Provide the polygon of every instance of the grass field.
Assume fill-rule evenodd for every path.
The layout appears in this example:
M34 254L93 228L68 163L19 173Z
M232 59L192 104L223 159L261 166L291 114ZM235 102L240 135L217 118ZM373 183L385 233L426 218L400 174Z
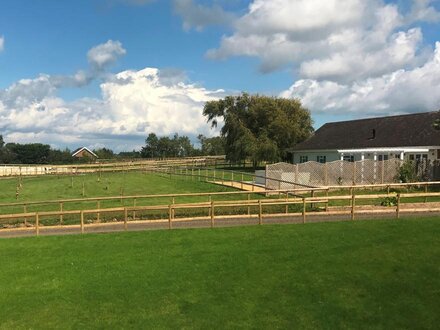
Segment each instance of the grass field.
M346 328L359 329L436 328L440 322L440 218L425 218L416 220L327 223L300 225L269 225L260 227L138 232L111 234L10 239L0 240L0 329L31 328L198 328L321 328L325 329Z
M103 173L101 178L96 174L90 174L71 176L53 176L23 177L18 201L48 200L105 196L118 196L122 193L126 195L167 194L176 193L226 191L231 191L226 188L200 181L183 176L174 176L162 175L154 173L134 172L111 172L109 173ZM16 202L16 188L19 181L17 178L4 178L0 180L0 202ZM83 193L83 184L84 186L84 196Z

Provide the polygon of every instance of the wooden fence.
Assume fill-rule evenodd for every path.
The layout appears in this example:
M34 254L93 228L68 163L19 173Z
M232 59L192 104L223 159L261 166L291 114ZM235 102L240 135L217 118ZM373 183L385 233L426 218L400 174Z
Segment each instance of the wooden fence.
M220 166L226 164L223 156L210 156L206 157L191 157L181 158L159 159L145 159L128 162L96 163L86 164L60 165L42 164L44 165L0 165L0 177L5 176L28 176L51 175L70 175L87 173L106 172L135 171L152 169L161 167L180 166L202 167L209 166Z
M278 197L265 199L260 193L257 199L250 199L251 193L245 192L163 195L174 199L170 203L166 204L142 206L132 206L68 210L26 212L0 215L0 221L9 221L13 220L24 221L30 227L7 229L0 230L0 232L10 230L31 230L38 236L41 229L60 228L78 228L81 233L85 232L87 227L120 224L122 230L127 230L130 224L165 223L169 229L173 229L173 223L185 221L208 221L211 227L215 227L216 221L224 219L254 219L259 224L263 224L265 218L288 217L292 218L299 217L304 224L308 216L336 216L349 215L351 220L355 220L358 214L366 215L371 214L394 214L397 219L403 213L430 212L440 212L440 203L428 202L428 198L440 198L440 192L419 192L413 193L391 192L372 194L363 194L357 193L356 189L365 188L381 188L376 186L351 186L351 194L332 196L328 195L329 189L300 189L293 191L284 190L280 191L267 191L267 193L279 193ZM88 215L95 215L97 219L104 214L113 214L118 214L116 222L87 224L85 220ZM194 203L176 203L174 198L185 196L210 196L209 201ZM247 200L212 200L212 196L243 193L249 194ZM388 207L366 204L356 204L360 201L379 201L386 198L394 198L396 204ZM136 218L136 213L141 214L146 211L160 211L161 217L157 220ZM413 198L424 198L424 204L406 207L402 199L410 199ZM79 224L63 225L63 217L68 215L79 217ZM59 225L42 226L42 218L59 218ZM329 207L330 202L339 202L345 204L333 207ZM200 214L191 216L189 210L197 210ZM154 197L158 195L149 195L147 196L132 196L129 198ZM418 183L426 186L439 183ZM175 212L186 211L179 217ZM325 191L319 196L314 194ZM387 185L390 186L403 186L401 185ZM291 206L295 206L292 211ZM64 201L55 201L61 203Z

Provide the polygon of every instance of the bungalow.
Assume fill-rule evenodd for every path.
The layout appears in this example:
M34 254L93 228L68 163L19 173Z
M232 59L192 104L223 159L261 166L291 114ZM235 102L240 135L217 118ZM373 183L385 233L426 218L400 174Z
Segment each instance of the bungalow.
M98 158L98 156L96 154L86 147L82 147L77 149L72 153L72 157L81 158L86 158L91 159L93 160Z
M296 145L292 150L294 163L303 163L309 161L314 161L322 163L338 160L355 161L367 159L379 160L386 160L392 158L415 160L425 159L432 160L440 160L440 132L439 127L440 111L422 113L356 120L339 122L327 123L317 130L313 136L307 140Z

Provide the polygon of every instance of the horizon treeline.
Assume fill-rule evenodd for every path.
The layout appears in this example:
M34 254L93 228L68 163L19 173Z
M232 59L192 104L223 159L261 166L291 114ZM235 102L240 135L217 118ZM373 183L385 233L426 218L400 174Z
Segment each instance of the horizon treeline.
M145 141L146 145L139 150L125 151L116 153L111 149L106 147L94 149L93 152L101 159L123 159L146 158L160 158L183 157L224 155L224 138L220 137L213 137L209 138L202 135L198 135L199 147L195 147L188 136L179 136L176 132L172 137L164 136L159 137L154 133L150 133ZM30 143L22 144L13 142L5 143L2 135L0 135L0 164L70 164L91 162L88 158L80 158L72 157L73 150L68 148L62 149L52 148L49 144L35 143Z

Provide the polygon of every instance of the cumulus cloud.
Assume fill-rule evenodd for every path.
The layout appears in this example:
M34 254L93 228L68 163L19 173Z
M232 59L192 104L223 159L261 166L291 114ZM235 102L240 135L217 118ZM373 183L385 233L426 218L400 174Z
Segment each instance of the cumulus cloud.
M82 87L87 85L94 80L99 79L105 79L108 73L110 66L116 62L121 57L127 53L119 41L108 40L106 43L100 44L93 47L88 51L87 55L90 67L85 70L78 70L74 75L54 75L50 76L46 75L41 75L42 80L46 80L54 89L69 87Z
M394 113L407 113L429 111L440 109L440 42L437 42L435 50L429 59L422 65L410 70L401 69L375 78L370 78L347 84L343 84L332 81L320 81L308 79L302 79L295 82L288 90L280 94L284 97L299 97L305 105L316 114L323 113L329 114L334 113L353 113L365 115L380 115Z
M4 37L2 36L0 36L0 52L4 50Z
M235 16L231 13L224 11L222 7L217 4L211 6L207 6L195 3L193 0L174 0L174 10L178 15L182 17L183 21L183 28L188 31L192 28L194 28L200 32L204 27L211 25L220 25L231 24L234 20Z
M21 142L39 141L60 146L67 145L74 147L78 145L104 145L119 150L138 148L148 133L154 132L160 135L168 135L176 132L188 135L203 133L207 135L211 134L202 113L203 105L207 101L223 97L223 90L214 91L180 80L183 76L176 70L176 78L172 80L172 71L165 71L165 81L159 69L147 68L139 71L124 71L108 77L100 86L102 94L101 98L83 98L67 102L56 95L57 89L48 75L42 75L34 79L21 80L0 92L0 129L6 140Z
M109 40L106 43L98 45L90 49L87 55L90 65L98 70L102 70L115 63L117 59L126 54L126 50L122 46L121 42L117 41Z
M234 56L247 56L256 57L261 60L261 71L270 72L287 66L292 67L301 79L329 80L341 83L351 82L361 79L377 77L401 69L415 68L426 59L426 51L423 45L423 35L420 27L408 27L409 22L422 21L436 21L438 13L428 0L416 0L409 13L403 13L398 4L386 3L382 0L299 0L295 1L285 0L253 0L250 5L247 12L236 21L233 34L223 36L219 47L208 51L207 56L212 59L222 59Z

